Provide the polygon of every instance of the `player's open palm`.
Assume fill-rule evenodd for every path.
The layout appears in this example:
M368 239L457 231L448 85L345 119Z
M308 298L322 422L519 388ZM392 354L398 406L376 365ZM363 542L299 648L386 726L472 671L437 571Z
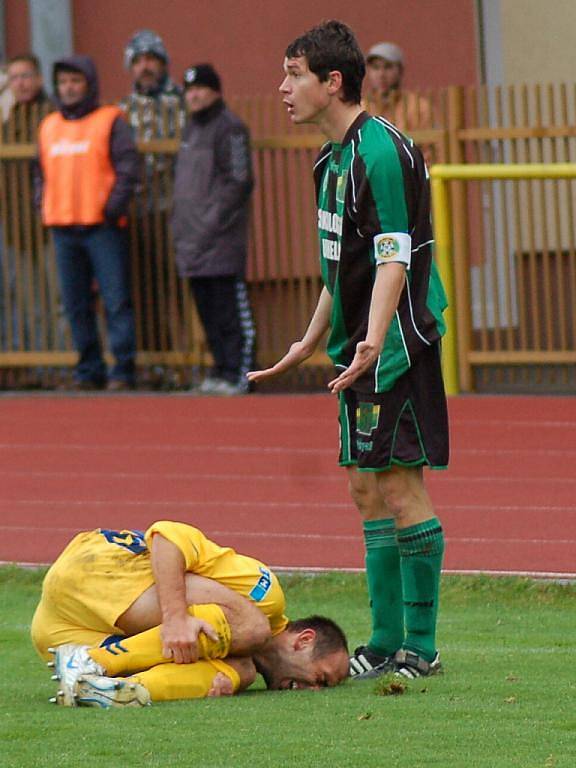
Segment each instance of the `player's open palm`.
M306 345L301 341L297 341L292 344L286 354L273 366L267 369L256 371L251 371L247 373L247 378L254 383L283 373L297 366L309 357L312 353L308 345Z
M366 341L362 341L357 344L354 357L350 365L335 379L329 382L328 386L331 392L338 393L350 386L356 379L370 368L378 357L378 348Z
M186 664L198 661L199 655L198 641L201 631L211 639L217 642L218 636L212 625L208 622L188 615L180 619L162 623L162 630L163 656L178 664Z

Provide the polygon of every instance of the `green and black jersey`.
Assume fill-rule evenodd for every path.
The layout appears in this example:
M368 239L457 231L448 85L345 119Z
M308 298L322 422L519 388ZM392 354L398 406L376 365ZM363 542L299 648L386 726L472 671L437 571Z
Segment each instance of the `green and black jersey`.
M324 144L314 168L317 199L321 265L323 281L333 298L328 354L337 367L347 367L352 361L357 343L366 337L371 296L377 268L394 261L406 264L406 280L397 311L386 336L382 351L375 365L355 383L354 388L365 392L381 392L389 390L400 375L410 367L418 354L440 338L446 329L442 313L448 303L432 256L433 246L428 175L421 153L413 143L386 120L362 112L350 127L341 144Z

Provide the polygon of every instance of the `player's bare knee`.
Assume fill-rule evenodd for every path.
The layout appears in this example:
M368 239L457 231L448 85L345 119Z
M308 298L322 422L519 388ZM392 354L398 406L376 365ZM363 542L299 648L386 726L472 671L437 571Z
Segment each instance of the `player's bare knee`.
M348 472L349 492L351 497L360 513L366 518L382 516L378 514L379 510L379 500L378 487L371 474L360 473L356 469L352 469Z
M386 472L378 473L378 481L379 493L385 506L389 513L396 521L397 525L402 527L412 524L414 514L419 515L423 512L427 511L427 507L431 507L427 494L418 474L407 471L409 470L395 471L394 469Z

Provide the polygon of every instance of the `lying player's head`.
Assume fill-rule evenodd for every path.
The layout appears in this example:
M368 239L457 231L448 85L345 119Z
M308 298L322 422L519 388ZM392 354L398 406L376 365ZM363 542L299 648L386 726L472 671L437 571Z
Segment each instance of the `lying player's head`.
M273 664L259 669L265 680L268 688L276 690L297 689L315 689L336 686L348 676L349 658L346 636L338 625L330 619L319 616L313 616L290 622L285 631L277 637L278 645L278 652Z
M286 49L284 65L288 79L290 65L297 66L314 74L319 82L327 85L334 80L335 73L339 73L339 97L342 102L354 105L360 103L362 84L365 73L365 61L364 56L350 28L341 22L333 20L321 23L292 42Z

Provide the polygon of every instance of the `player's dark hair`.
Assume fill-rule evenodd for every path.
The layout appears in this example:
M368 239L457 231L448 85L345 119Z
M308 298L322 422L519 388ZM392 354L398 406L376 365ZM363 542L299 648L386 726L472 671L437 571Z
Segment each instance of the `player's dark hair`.
M22 53L14 56L10 58L7 64L9 66L16 63L26 63L31 65L35 71L35 74L39 75L41 72L41 67L39 59L37 56L31 53Z
M365 73L365 60L362 52L351 29L343 23L336 20L332 20L323 22L311 29L295 40L287 47L285 57L290 58L305 57L309 68L318 78L322 82L327 81L330 71L340 71L342 76L343 101L347 103L359 104L361 100L361 93L362 83Z
M348 646L347 639L342 629L332 620L326 617L314 615L306 618L290 621L286 629L288 632L300 632L306 629L313 629L316 633L316 639L314 651L314 658L323 657L332 653L343 650L348 654Z

